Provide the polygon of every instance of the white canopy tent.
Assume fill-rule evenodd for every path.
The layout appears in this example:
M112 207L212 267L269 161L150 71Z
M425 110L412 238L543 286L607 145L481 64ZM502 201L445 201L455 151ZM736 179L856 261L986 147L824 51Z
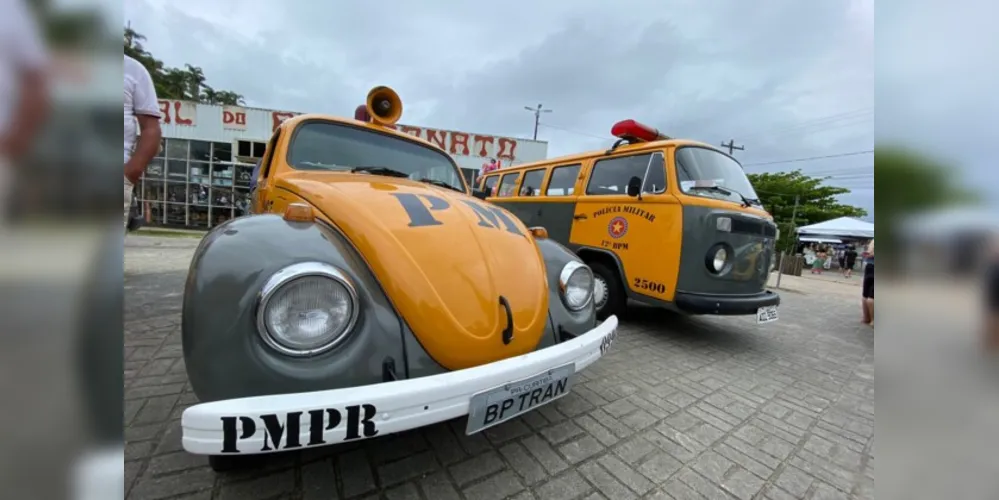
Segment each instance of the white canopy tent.
M803 239L806 237L845 237L869 239L874 238L874 224L850 217L842 217L815 224L798 228L797 232Z

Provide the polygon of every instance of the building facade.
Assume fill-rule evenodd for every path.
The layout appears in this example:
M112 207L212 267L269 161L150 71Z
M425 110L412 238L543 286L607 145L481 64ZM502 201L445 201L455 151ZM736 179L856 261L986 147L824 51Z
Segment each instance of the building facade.
M148 225L208 229L227 220L247 213L250 201L249 185L255 163L262 157L271 134L285 120L302 113L233 106L221 106L166 99L158 101L162 115L163 143L159 155L152 161L137 188L137 196L143 216ZM482 164L490 158L496 158L504 167L544 159L547 155L547 142L397 124L397 130L425 139L449 152L469 180L474 178Z

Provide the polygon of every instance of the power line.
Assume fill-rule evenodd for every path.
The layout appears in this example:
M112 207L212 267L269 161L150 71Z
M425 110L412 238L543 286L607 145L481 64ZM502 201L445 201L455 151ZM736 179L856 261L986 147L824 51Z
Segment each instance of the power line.
M809 157L763 162L745 163L742 167L751 166L758 166L791 163L818 160L823 159L843 157L874 153L874 150L865 150L829 155Z

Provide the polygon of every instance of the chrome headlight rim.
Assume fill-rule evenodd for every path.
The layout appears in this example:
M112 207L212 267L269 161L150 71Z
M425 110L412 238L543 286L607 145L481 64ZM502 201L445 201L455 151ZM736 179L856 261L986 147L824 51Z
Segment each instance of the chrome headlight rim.
M583 310L593 302L593 291L594 275L591 269L586 265L579 261L569 261L562 269L559 276L560 297L566 308L573 312L578 312ZM586 300L580 305L574 306L569 303L566 296L567 286L574 273L581 270L590 274L590 281L591 285Z
M718 243L709 248L705 256L705 265L708 271L712 274L718 276L726 274L732 268L733 262L734 250L728 245L724 243ZM718 255L724 251L723 258L719 259ZM721 266L715 265L721 259Z
M350 336L359 318L359 303L356 287L348 275L333 265L320 262L303 262L287 266L276 272L267 280L257 296L255 316L258 334L267 346L282 354L297 358L312 357L329 351L340 345ZM342 333L326 343L310 349L295 349L282 344L271 332L267 325L266 317L267 307L272 298L287 285L305 277L320 277L330 279L337 282L344 287L351 302L351 313Z

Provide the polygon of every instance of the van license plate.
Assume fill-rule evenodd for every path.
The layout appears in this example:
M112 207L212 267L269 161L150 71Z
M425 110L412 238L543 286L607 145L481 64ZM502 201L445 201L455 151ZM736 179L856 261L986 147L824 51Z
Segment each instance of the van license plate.
M574 363L570 363L528 378L513 382L476 394L471 398L466 433L470 435L499 424L558 399L569 393L574 379Z
M757 323L762 324L772 322L778 320L778 306L766 306L758 309L757 314Z

